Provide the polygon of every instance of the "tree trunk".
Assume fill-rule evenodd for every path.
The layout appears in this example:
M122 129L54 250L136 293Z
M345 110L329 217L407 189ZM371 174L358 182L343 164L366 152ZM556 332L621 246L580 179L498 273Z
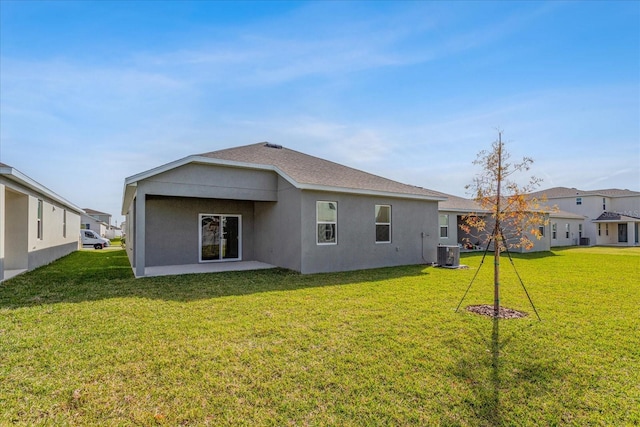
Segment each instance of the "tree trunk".
M498 319L500 304L500 261L501 239L502 235L500 231L501 229L501 194L502 172L502 151L501 132L499 132L498 159L497 184L496 205L496 209L494 235L494 317Z

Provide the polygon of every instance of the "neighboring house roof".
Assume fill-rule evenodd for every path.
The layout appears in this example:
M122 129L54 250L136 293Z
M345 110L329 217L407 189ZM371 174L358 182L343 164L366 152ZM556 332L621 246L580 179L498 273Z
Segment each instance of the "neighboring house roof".
M84 212L81 216L82 220L89 220L93 221L98 224L101 224L105 226L109 226L109 224L94 217L85 213Z
M194 155L130 177L125 180L125 193L123 211L133 196L131 187L137 182L186 164L195 163L265 170L273 170L297 188L305 190L331 191L358 194L368 194L438 201L446 199L440 193L420 187L405 184L289 149L278 145L263 142L254 144Z
M456 196L443 193L441 193L445 198L446 196L448 200L439 202L439 210L442 211L465 212L487 212L487 209L482 209L478 203L475 200Z
M640 222L640 217L626 215L614 212L603 212L600 216L592 221L595 222Z
M558 187L554 187L549 189L536 192L531 194L533 196L540 197L544 194L548 199L552 199L574 197L598 196L605 197L625 197L640 196L640 192L626 189L612 189L590 190L580 190L576 188Z
M586 219L586 217L575 213L561 210L552 210L548 215L552 218L576 219L582 220Z
M0 174L6 178L32 190L50 199L59 203L65 207L80 214L84 213L83 210L56 193L14 168L1 162L0 165Z
M487 213L489 210L481 208L480 204L472 199L464 198L452 195L441 193L443 196L448 197L446 201L439 202L439 211L446 211L466 213ZM562 211L549 207L547 208L532 209L532 211L539 211L548 212L550 217L584 219L584 216L565 211Z
M102 212L87 208L84 208L84 211L89 215L101 215L112 216L111 214Z

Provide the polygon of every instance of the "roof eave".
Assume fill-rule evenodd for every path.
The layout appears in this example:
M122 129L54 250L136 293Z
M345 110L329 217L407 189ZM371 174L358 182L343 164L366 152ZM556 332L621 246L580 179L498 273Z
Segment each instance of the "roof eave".
M4 175L9 179L18 183L38 193L42 194L68 208L71 210L81 214L85 213L83 209L75 205L56 193L12 167L8 166L4 167L0 167L0 175Z
M299 183L279 168L273 165L252 163L235 161L212 158L199 155L193 155L149 170L132 176L125 179L125 184L123 201L122 214L126 214L127 210L135 195L135 188L140 181L184 165L191 163L232 167L260 170L271 171L275 172L296 188L303 190L341 193L350 194L370 195L387 197L431 201L447 201L446 197L417 194L390 192L374 190L368 190L352 188Z
M440 196L434 196L411 193L403 193L382 191L342 187L328 186L312 184L298 184L297 187L302 190L313 191L329 192L349 194L365 195L405 199L431 201L444 201L448 199Z

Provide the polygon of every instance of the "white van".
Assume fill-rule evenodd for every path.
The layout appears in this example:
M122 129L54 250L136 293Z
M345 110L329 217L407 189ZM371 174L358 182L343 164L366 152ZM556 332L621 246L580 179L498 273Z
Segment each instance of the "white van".
M81 230L81 238L83 246L92 246L96 249L102 249L110 245L110 241L98 235L95 231L91 230Z

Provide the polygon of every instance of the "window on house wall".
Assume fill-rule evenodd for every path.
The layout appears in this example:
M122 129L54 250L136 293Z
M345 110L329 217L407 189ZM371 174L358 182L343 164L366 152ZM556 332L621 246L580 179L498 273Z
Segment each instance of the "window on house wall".
M582 203L582 197L577 197L576 200L576 205L581 205Z
M543 237L544 237L544 225L543 227L542 225L538 227L539 235Z
M557 223L552 223L552 239L557 239Z
M317 244L322 245L337 244L337 202L327 201L317 201Z
M43 238L43 201L39 199L38 198L37 215L37 239L42 240Z
M570 224L566 223L568 224L565 224L565 237L568 238L570 237Z
M447 214L440 214L439 217L440 234L440 238L447 238L448 236L449 219L449 215Z
M64 210L63 211L63 228L62 230L63 238L66 238L67 230L67 213L66 209Z
M578 224L578 228L579 238L582 238L583 229L583 225L582 224Z
M375 205L375 216L376 238L376 243L391 243L391 205Z
M608 236L609 234L609 229L608 224L609 223L605 224L605 235Z
M598 236L601 236L601 225L602 224L598 223L597 228Z
M603 211L606 210L606 198L603 198L602 201L602 207Z

